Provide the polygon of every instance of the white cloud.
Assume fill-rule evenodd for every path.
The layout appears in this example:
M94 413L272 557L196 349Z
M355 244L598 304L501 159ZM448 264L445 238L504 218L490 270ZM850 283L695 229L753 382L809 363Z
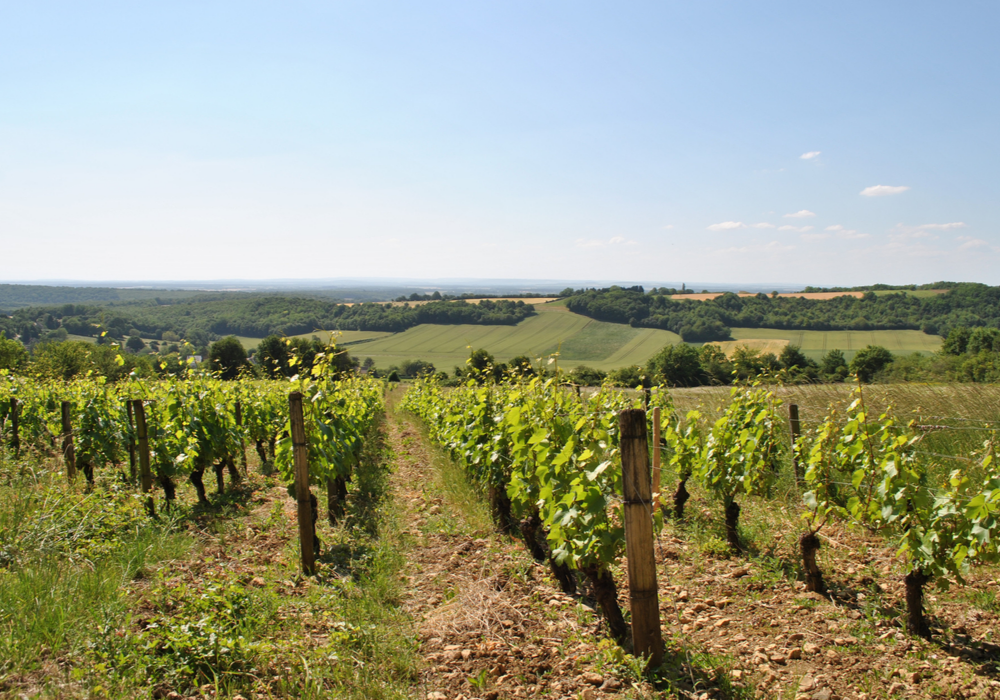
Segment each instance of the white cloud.
M674 228L675 227L671 224L669 224L662 227L665 230L669 230Z
M766 222L762 222L753 224L749 227L757 229L771 229L776 227L774 225Z
M860 193L861 196L872 197L885 196L897 194L904 192L911 188L907 186L897 186L878 185L864 188Z
M622 236L616 236L611 238L608 242L611 244L616 244L625 243L626 239Z
M708 230L717 231L732 230L746 228L746 226L743 222L727 221L707 226Z
M784 215L784 218L809 218L817 216L815 213L808 210L801 210L797 212Z
M985 240L966 236L960 236L958 240L965 241L959 247L958 249L963 251L984 248L990 249L996 251L997 249Z
M829 239L832 235L828 233L807 233L800 236L802 240L812 241Z
M601 241L593 239L578 239L574 242L577 247L586 248L599 247L605 244Z
M810 160L817 157L822 153L819 151L811 151L801 155L800 158L804 160Z
M965 228L967 225L963 222L950 222L952 223L936 224L925 224L917 226L916 229L939 230L949 230L961 228Z
M856 230L851 229L847 229L842 225L838 224L826 227L824 230L836 233L838 237L846 239L861 239L870 237L870 234L860 233Z
M815 227L811 226L807 226L799 227L788 225L783 225L776 230L781 231L792 231L802 233L812 230Z

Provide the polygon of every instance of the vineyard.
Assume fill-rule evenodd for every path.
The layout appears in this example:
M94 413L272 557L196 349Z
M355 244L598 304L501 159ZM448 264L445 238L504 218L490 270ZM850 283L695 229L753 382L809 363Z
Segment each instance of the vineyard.
M0 376L0 640L0 693L61 696L244 697L401 697L456 698L547 697L997 697L1000 649L996 644L1000 474L993 395L972 395L949 417L879 389L809 389L752 383L725 390L585 390L540 376L443 388L430 379L388 394L383 382L337 373L323 356L310 372L290 381L192 379L55 382Z

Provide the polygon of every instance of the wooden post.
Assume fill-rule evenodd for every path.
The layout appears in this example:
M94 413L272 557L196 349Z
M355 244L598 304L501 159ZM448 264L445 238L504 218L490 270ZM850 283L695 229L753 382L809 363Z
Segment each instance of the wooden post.
M72 482L75 478L76 474L75 452L72 434L72 430L70 408L70 402L66 401L61 401L62 437L62 447L64 462L66 466L68 479Z
M796 484L801 485L803 480L802 467L794 451L795 445L801 434L801 427L798 408L797 404L789 404L789 415L791 439L793 467Z
M655 494L655 506L659 507L662 500L660 496L661 480L661 449L660 445L661 435L661 408L657 406L653 408L653 439L652 443L653 447L652 462L652 493Z
M657 668L663 661L663 642L661 634L653 540L653 507L650 489L651 483L648 454L645 411L638 409L626 409L619 415L624 496L624 518L632 623L633 645L634 653L650 656L650 668Z
M19 457L20 449L19 426L19 403L16 398L11 397L10 402L10 412L12 436L11 444L16 458Z
M302 568L304 574L311 575L315 572L315 562L313 536L313 517L309 486L308 449L306 441L301 392L292 392L289 396L290 419L292 436L295 482Z
M151 515L155 515L155 509L152 495L150 494L152 487L152 476L150 466L150 457L147 426L143 401L136 399L133 403L138 445L141 489L143 493L149 494L146 505Z
M248 464L245 439L244 434L242 429L243 425L242 407L240 401L235 401L235 419L238 430L240 436L241 464L244 474L248 475Z
M136 450L134 411L133 401L126 401L127 416L129 427L128 453L129 457L130 475L131 483L135 484L137 477Z

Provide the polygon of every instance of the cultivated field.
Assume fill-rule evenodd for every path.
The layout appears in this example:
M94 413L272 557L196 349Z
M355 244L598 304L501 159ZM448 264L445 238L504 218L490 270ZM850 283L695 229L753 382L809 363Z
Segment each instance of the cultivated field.
M653 329L636 329L625 325L600 322L570 312L562 305L539 305L537 315L515 326L451 325L421 325L400 333L354 347L354 354L360 357L371 357L382 367L409 359L424 359L443 369L464 363L472 349L484 348L501 361L523 354L533 358L560 352L560 363L569 367L586 364L602 369L612 369L619 366L643 363L665 345L681 341L675 333Z
M394 335L389 332L363 331L333 331L332 334L336 336L336 342L340 345L348 346ZM314 331L316 332L303 334L291 337L311 339L314 335L325 343L329 343L331 331ZM248 350L256 347L262 339L256 338L237 336L244 348Z
M751 349L763 354L768 353L778 356L789 343L789 341L784 339L742 339L744 340L723 341L708 343L719 347L728 357L732 357L738 347L745 347Z
M677 333L655 329L634 328L626 325L598 321L570 312L561 302L537 304L538 314L514 326L497 326L466 324L449 325L423 324L399 333L363 331L335 331L338 343L349 347L358 358L371 357L379 368L414 359L429 361L442 370L463 364L472 349L484 348L502 362L520 354L534 358L559 352L559 363L569 368L584 364L606 371L633 364L641 365L666 345L681 342ZM930 353L939 350L941 338L913 330L891 331L793 331L773 329L732 328L733 341L717 342L729 355L739 344L778 355L786 344L799 345L807 356L817 361L831 349L841 349L849 362L858 350L870 344L885 346L895 354ZM309 338L315 335L325 342L331 337L327 330L295 336ZM261 339L241 337L244 348L257 347Z
M939 336L932 336L916 330L872 331L800 331L773 329L745 328L734 328L730 331L737 344L758 343L765 341L784 341L799 346L807 357L818 360L830 350L835 349L842 350L847 360L851 360L856 352L868 345L879 345L885 347L895 354L928 353L936 352L940 347L942 340Z

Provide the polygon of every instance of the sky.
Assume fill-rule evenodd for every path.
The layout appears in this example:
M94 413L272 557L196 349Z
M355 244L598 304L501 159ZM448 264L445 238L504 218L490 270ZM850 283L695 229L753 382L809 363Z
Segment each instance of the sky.
M173 280L371 277L641 280L838 285L927 283L945 279L1000 284L1000 204L996 171L1000 156L1000 4L993 2L480 2L52 2L0 3L0 280Z

